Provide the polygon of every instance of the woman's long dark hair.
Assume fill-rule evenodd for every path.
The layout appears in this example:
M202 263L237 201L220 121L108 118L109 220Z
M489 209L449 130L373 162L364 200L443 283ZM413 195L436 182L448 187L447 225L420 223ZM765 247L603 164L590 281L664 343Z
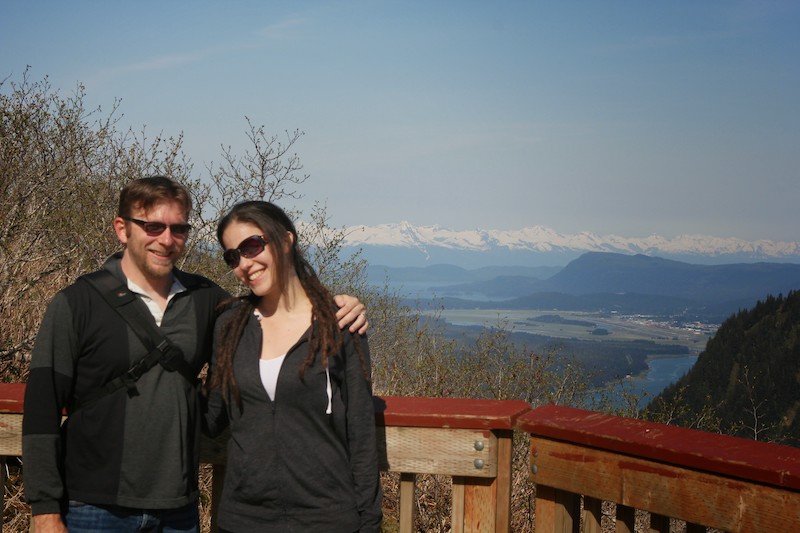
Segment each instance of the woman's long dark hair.
M286 291L287 278L285 270L287 253L284 247L288 231L292 236L292 245L288 253L293 267L305 292L312 304L312 320L315 326L309 329L310 351L299 372L302 381L306 369L314 363L317 353L321 354L323 366L327 366L329 356L341 349L344 341L336 319L336 306L331 294L321 281L298 247L297 231L292 221L280 207L266 201L247 201L238 204L219 221L217 231L218 242L224 247L222 237L226 228L233 222L252 224L260 229L275 259L275 269L280 291ZM240 398L233 369L233 359L243 331L260 299L252 292L240 298L232 317L222 324L220 337L216 343L215 368L208 385L212 389L220 389L223 397L227 401L232 397L241 408ZM369 381L359 343L354 342L366 378Z

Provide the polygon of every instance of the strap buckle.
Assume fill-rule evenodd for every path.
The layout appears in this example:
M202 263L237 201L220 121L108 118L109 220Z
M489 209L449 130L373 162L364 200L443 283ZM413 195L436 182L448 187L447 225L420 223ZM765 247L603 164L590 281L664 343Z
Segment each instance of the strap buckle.
M123 375L123 381L127 382L129 380L135 383L143 375L152 367L148 364L147 357L139 360L133 365L129 368L127 372Z
M181 361L183 360L183 355L182 351L173 345L165 338L156 348L156 349L162 353L159 359L159 364L166 370L171 372L174 371L179 370Z

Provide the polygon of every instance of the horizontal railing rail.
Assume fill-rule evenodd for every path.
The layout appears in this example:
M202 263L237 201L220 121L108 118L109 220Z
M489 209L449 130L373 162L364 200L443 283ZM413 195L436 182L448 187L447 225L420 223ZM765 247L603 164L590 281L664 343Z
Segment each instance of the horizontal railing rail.
M530 409L526 402L483 400L394 397L375 397L380 469L400 473L399 502L400 532L414 532L415 480L418 473L452 476L452 532L509 532L511 528L512 470L512 445L515 430L530 434L530 476L536 487L535 532L601 531L603 502L615 503L614 526L616 532L634 532L636 511L649 515L649 531L668 532L671 519L685 521L687 533L702 531L707 527L733 532L773 532L800 531L800 449L708 433L553 405ZM0 384L0 458L20 455L24 384ZM201 451L202 462L213 464L213 501L218 501L225 464L225 437L203 440Z

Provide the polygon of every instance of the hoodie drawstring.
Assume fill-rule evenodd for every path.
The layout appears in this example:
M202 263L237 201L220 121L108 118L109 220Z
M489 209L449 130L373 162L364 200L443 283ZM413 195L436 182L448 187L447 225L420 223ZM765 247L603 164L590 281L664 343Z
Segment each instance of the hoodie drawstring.
M332 414L332 389L329 370L326 364L325 373L326 371L326 390L328 401L326 410L326 414Z

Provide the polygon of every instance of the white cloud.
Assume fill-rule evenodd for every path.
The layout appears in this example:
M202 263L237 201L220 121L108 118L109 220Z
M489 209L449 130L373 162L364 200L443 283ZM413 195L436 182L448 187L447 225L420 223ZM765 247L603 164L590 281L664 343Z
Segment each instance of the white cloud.
M308 19L300 17L291 17L277 23L269 25L256 32L258 36L273 40L283 40L293 38L297 36L299 30L308 25Z

